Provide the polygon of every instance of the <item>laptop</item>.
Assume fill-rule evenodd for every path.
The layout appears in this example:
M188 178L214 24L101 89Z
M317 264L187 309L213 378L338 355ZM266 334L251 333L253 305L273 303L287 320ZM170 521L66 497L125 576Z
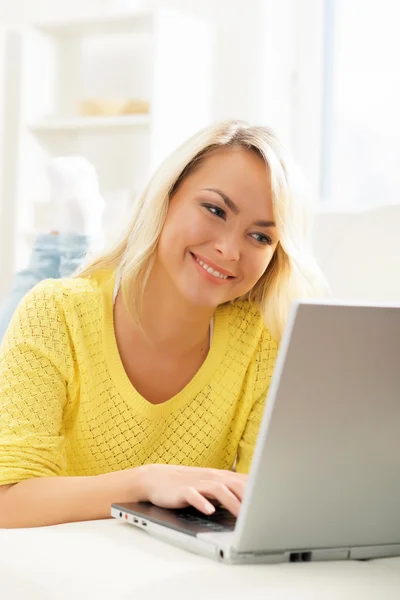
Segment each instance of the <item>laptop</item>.
M400 555L400 306L366 305L321 301L294 303L281 343L239 517L235 519L220 507L210 518L192 508L176 510L164 509L146 503L112 504L112 516L140 528L169 543L222 562L244 564L380 558Z

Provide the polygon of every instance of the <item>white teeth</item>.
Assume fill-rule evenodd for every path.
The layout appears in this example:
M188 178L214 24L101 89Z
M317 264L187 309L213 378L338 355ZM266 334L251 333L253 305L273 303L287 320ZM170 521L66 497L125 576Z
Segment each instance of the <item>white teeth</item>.
M196 257L195 257L197 262L209 273L216 277L223 279L227 279L229 277L226 275L224 275L219 272L211 267Z

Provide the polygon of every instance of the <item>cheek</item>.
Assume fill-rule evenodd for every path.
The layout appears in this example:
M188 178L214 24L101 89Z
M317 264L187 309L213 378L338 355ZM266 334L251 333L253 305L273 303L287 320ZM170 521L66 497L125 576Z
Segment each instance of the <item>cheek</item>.
M207 233L207 227L204 220L201 216L192 214L188 220L186 225L185 232L185 238L187 241L188 245L195 245L203 241Z
M179 247L180 251L199 245L209 240L212 235L213 228L207 219L196 211L191 211L181 212L173 217L170 223L166 223L162 234L169 246L173 246L176 251Z
M168 254L169 257L175 256L180 257L189 248L203 243L207 238L210 228L203 216L196 211L190 210L182 210L178 211L171 211L168 216L161 234L158 247L159 253L163 255Z
M259 280L265 272L269 265L275 252L275 248L269 247L265 252L255 254L249 258L247 272L253 283L253 284Z

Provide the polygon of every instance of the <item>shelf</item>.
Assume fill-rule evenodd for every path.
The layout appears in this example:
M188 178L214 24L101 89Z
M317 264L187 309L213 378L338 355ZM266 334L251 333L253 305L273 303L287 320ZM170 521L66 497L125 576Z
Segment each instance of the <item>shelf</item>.
M120 129L127 128L148 126L150 122L150 115L146 114L139 115L106 116L92 117L79 117L57 118L49 118L29 125L30 131L38 134L56 132L74 132L90 130Z
M34 24L36 30L48 35L58 37L71 37L75 36L79 37L99 35L104 35L120 33L135 33L144 34L153 32L154 16L155 12L145 11L132 13L118 14L96 19L85 19L65 21L41 22Z

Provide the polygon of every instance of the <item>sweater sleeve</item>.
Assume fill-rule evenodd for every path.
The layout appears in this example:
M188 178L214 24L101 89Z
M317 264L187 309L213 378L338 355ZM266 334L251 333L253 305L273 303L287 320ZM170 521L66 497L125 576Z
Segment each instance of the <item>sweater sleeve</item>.
M255 377L254 384L254 401L248 417L247 421L239 446L236 467L236 472L241 473L249 473L254 450L267 398L270 383L277 356L277 344L271 337L268 331L265 329L261 337L254 360Z
M47 280L36 286L21 302L11 322L0 349L0 485L9 484L32 478L59 475L64 467L63 413L67 399L67 385L73 374L73 365L71 345L63 307L63 294L61 281Z

